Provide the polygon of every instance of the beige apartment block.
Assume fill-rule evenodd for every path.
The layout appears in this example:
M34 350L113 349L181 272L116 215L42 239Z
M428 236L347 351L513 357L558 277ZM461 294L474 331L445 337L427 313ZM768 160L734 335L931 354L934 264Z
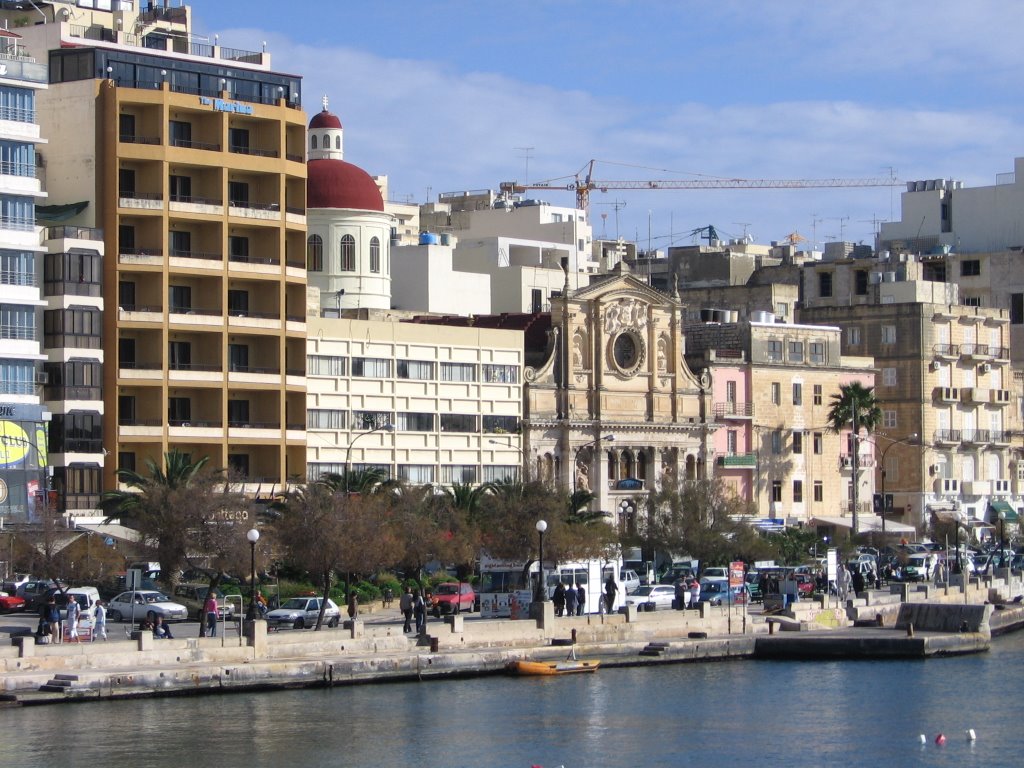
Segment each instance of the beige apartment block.
M707 386L689 368L684 358L683 307L677 299L657 291L629 273L623 263L613 276L577 291L564 290L562 297L552 299L551 328L547 345L535 348L528 343L528 354L536 354L536 364L526 370L524 426L529 455L536 456L539 473L566 489L588 490L595 495L592 509L601 510L626 531L634 526L645 495L665 482L706 476L707 447L704 420L709 400Z
M525 457L520 431L523 396L523 332L514 330L446 325L440 319L417 322L323 318L309 318L308 350L308 479L314 479L326 473L380 469L388 476L416 485L475 484L519 478Z
M712 445L715 474L753 505L759 520L787 526L811 524L824 530L854 530L854 474L852 424L837 433L829 430L828 413L841 386L855 381L869 387L874 383L873 361L868 357L842 355L839 328L777 322L772 314L759 313L751 321L687 323L687 349L691 366L710 377L714 403ZM873 488L874 445L865 439L858 445L857 531L873 531L871 508Z
M885 458L876 478L894 498L894 519L909 523L924 532L934 518L957 518L976 529L997 520L999 512L1014 520L1022 508L1024 485L1017 479L1019 462L1012 452L1011 437L1019 428L1019 400L1015 394L1009 344L1010 316L1008 310L961 305L956 284L920 279L927 267L912 256L901 255L880 259L841 260L805 268L803 321L835 325L843 328L843 351L873 356L879 371L876 393L884 418L876 438L878 454Z
M26 44L43 56L48 50L51 86L39 103L39 121L51 141L44 154L45 182L51 201L78 209L68 224L102 228L104 235L103 283L104 415L105 490L113 487L117 468L143 469L171 447L210 457L212 465L235 469L251 493L269 492L305 472L305 250L306 216L305 115L300 108L300 79L271 71L269 54L193 42L188 8L151 7L146 10L84 11L69 3L46 4L45 21L25 29Z

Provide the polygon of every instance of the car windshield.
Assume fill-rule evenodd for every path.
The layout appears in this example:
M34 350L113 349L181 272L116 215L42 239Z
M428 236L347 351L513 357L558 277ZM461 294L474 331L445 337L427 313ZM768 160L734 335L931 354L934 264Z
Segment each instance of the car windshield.
M281 608L288 609L295 609L304 610L307 603L307 599L293 598L287 601Z
M440 595L454 595L458 594L458 584L441 584L437 586L435 594Z
M654 589L650 586L642 586L636 590L633 594L637 596L647 596L651 594Z
M709 582L704 584L704 591L710 593L715 593L724 591L723 588L724 585L717 583Z
M145 601L149 603L165 602L169 602L169 598L165 595L161 593L149 593L144 595Z

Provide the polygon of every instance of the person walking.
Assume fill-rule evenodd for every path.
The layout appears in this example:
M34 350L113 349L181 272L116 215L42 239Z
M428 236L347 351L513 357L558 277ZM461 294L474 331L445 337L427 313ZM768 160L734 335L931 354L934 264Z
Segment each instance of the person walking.
M69 642L79 642L78 626L81 614L81 609L73 595L69 594L67 597L66 616Z
M565 586L559 581L552 594L552 602L554 606L555 615L559 617L563 616L566 603Z
M423 595L418 591L414 597L413 612L415 624L415 630L417 634L421 634L425 631L426 615L426 606Z
M204 610L206 625L206 635L209 637L216 637L217 633L218 613L218 604L215 590L209 590L204 603Z
M569 584L564 591L565 605L565 615L570 616L576 616L577 590L572 584Z
M60 611L56 604L55 596L51 595L41 611L42 615L43 621L47 626L50 636L50 642L55 644L60 642L61 632L61 626Z
M411 624L414 600L410 587L406 586L400 598L400 610L404 618L403 633L409 633L411 630Z
M107 632L106 628L107 618L107 612L103 600L99 600L95 602L94 625L92 636L92 641L95 642L98 637L102 636L103 640L107 641Z
M576 615L581 617L584 613L586 598L586 590L583 584L579 584L577 587L577 594Z
M618 590L617 586L615 583L613 574L609 574L608 578L605 584L604 596L605 598L605 613L610 615L613 611L616 597Z

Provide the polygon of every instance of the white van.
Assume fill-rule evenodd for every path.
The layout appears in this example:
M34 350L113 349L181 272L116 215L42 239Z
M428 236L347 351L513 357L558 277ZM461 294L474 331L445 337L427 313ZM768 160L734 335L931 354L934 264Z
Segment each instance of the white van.
M87 617L91 619L95 614L95 606L100 597L97 587L83 586L81 587L71 587L66 592L66 596L74 596L76 601L80 608L82 618ZM67 601L65 597L58 598L62 618L66 617L66 605Z

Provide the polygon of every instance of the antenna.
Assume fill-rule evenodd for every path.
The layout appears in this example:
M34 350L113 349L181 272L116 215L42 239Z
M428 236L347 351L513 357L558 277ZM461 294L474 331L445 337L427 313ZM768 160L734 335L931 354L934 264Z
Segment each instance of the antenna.
M529 163L532 151L536 148L531 146L529 147L514 147L515 150L523 152L523 156L525 159L525 173L524 184L529 184Z
M596 203L599 205L605 205L612 206L615 213L615 236L617 240L619 237L619 219L618 212L626 207L626 201L615 200L613 202L608 202Z
M738 226L743 226L743 234L742 238L745 243L747 242L748 228L752 224L744 222L733 222L733 225Z

